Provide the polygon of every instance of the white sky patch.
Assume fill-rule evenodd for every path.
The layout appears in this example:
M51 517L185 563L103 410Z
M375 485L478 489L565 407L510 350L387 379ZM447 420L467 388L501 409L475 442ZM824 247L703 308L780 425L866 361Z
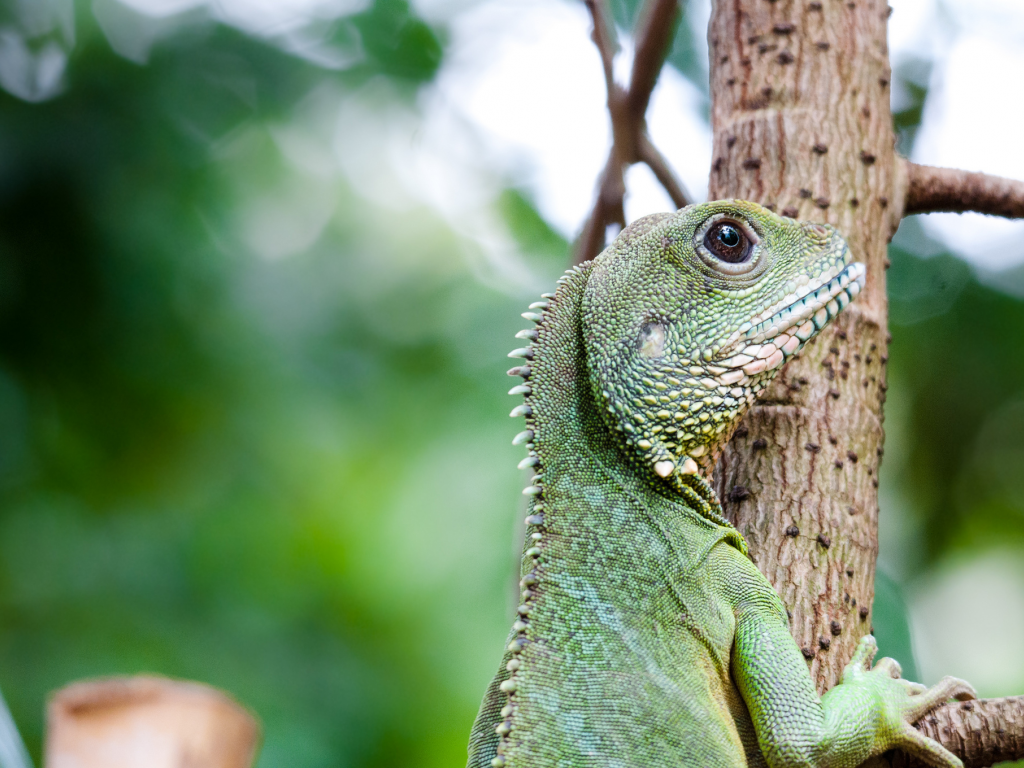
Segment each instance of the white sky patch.
M929 573L909 590L909 609L916 657L925 684L935 684L943 675L952 675L970 681L984 697L1016 694L1024 683L1024 656L1020 653L1019 638L1024 637L1024 565L1018 552L987 552L979 558L942 567Z
M1024 148L1021 144L1019 127L1024 121L1024 105L1014 95L1014 83L1024 82L1024 5L1017 0L947 0L940 5L934 0L896 0L890 27L890 43L894 62L910 56L934 60L929 92L912 159L920 163L959 168L1024 179ZM1024 223L978 214L932 214L922 218L925 231L982 270L996 271L1024 263Z
M439 96L477 130L493 165L513 183L529 190L545 218L567 238L577 235L594 200L596 181L607 157L611 137L601 63L590 37L591 22L583 4L548 0L490 0L452 19L452 38L446 62L436 86ZM647 120L653 138L693 195L705 196L711 149L710 130L698 113L700 93L671 67L666 67L653 94ZM649 172L634 170L628 177L627 219L672 208L671 202ZM615 69L621 83L628 78L633 42L623 35Z

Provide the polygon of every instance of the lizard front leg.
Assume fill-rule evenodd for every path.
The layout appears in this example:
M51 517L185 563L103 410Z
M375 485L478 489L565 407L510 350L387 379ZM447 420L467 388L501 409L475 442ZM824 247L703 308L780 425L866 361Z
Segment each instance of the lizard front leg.
M801 653L791 635L782 602L753 564L728 547L721 547L718 556L730 564L724 571L734 574L724 588L734 602L736 625L731 666L732 676L749 710L763 755L771 768L794 768L804 766L819 768L854 768L871 757L897 747L938 768L963 768L959 758L913 728L913 722L950 699L974 699L975 693L969 684L951 677L930 688L901 679L899 663L887 657L870 666L878 648L872 635L864 637L838 685L819 699Z

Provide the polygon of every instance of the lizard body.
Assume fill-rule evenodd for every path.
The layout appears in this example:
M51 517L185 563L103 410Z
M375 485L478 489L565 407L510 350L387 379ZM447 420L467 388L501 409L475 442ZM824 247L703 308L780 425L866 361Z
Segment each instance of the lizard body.
M750 202L719 201L643 218L624 230L604 254L560 278L560 288L526 314L538 327L520 333L532 346L513 352L526 363L510 372L525 379L511 391L526 398L512 414L526 416L528 429L516 438L531 450L523 465L535 467L522 568L522 600L499 671L486 694L470 739L469 768L712 768L749 765L853 767L897 745L940 767L958 768L958 759L908 725L947 698L974 696L968 685L949 677L931 690L899 679L899 665L885 658L872 668L874 638L864 637L840 684L819 700L777 594L748 558L742 536L724 519L716 496L698 470L779 367L859 292L865 270L850 260L846 244L832 228L784 219Z

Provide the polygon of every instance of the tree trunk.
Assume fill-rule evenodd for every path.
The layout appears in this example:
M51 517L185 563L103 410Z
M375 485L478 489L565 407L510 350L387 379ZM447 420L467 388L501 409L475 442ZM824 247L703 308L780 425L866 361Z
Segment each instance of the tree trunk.
M897 156L891 118L886 27L890 8L881 0L715 0L708 34L714 151L708 197L755 200L784 215L833 224L845 235L856 258L867 265L867 284L860 298L784 369L723 450L715 471L715 483L728 515L749 542L755 562L778 590L792 616L792 630L821 693L836 684L859 639L870 630L877 542L877 475L882 455L888 333L885 276L887 244L905 211L985 209L1006 215L1020 215L1020 183L911 165ZM1020 698L946 706L919 725L974 767L1024 756L1024 705Z

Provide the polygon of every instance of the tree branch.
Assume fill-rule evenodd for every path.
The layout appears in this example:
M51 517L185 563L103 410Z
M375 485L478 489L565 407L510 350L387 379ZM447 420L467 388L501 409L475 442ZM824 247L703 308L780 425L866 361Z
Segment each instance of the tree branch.
M946 704L921 720L916 727L925 735L939 742L963 760L965 768L984 768L996 763L1024 758L1024 696L1011 697ZM903 753L897 753L893 760L893 768L923 768L926 764Z
M628 104L630 112L641 120L646 112L650 97L660 72L663 63L668 53L678 17L679 5L677 0L649 0L643 8L637 26L637 41L628 94Z
M613 80L613 59L616 48L614 30L606 0L585 0L593 22L592 38L601 56L607 92L607 103L612 125L613 144L599 182L596 200L575 247L574 262L581 263L596 256L604 247L606 227L613 222L625 226L623 206L625 168L637 162L647 163L678 208L688 204L688 197L682 185L646 134L645 112L671 40L678 9L678 0L647 0L641 12L629 90L625 90Z
M677 209L690 204L691 199L681 181L677 178L664 158L650 140L646 133L641 134L638 140L638 159L648 166L669 195Z
M920 165L906 161L907 189L904 215L932 212L961 212L972 211L1009 218L1024 218L1024 182L976 172Z

